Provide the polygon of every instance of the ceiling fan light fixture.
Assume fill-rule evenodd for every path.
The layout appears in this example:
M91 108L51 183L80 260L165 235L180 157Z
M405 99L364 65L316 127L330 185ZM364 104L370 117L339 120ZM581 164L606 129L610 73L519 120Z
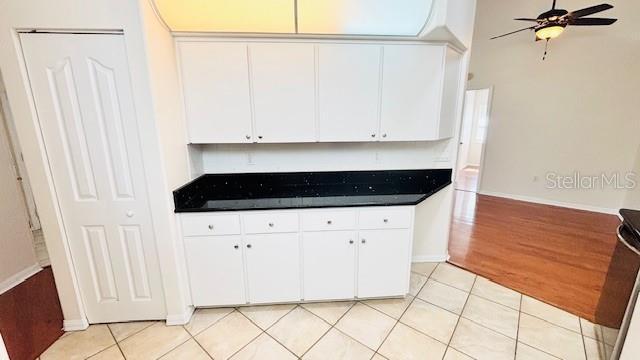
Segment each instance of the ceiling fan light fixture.
M564 30L564 26L563 26L555 24L553 25L546 26L536 30L536 34L537 38L545 40L553 39L556 38L562 34Z

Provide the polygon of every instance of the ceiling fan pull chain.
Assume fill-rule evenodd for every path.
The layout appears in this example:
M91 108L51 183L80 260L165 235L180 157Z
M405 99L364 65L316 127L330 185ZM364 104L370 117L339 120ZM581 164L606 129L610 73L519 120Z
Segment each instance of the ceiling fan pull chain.
M545 44L545 51L542 59L543 61L545 60L547 56L548 50L549 39L547 37Z

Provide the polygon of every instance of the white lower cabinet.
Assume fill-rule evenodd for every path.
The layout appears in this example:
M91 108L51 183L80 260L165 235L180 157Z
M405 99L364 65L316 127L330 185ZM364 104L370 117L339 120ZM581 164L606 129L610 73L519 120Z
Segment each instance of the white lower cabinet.
M358 259L357 284L358 288L357 295L360 298L391 296L402 296L407 294L409 284L411 243L405 239L410 238L410 231L406 229L394 229L392 230L364 230L360 232Z
M321 232L304 232L303 237L303 268L304 300L309 301L353 298L355 294L355 272L357 231L323 231Z
M186 237L184 242L191 287L192 300L195 306L204 306L213 304L220 305L227 305L242 304L246 302L243 263L241 246L243 241L240 235L235 236L210 236Z
M209 214L180 214L193 304L197 306L217 306L371 298L404 296L408 294L413 227L414 208L409 206L391 206L391 207L340 209L321 209L222 212ZM222 231L227 232L237 231L237 235L212 235ZM229 221L239 215L239 222Z
M245 237L245 246L249 303L266 303L299 301L301 297L300 284L300 262L299 233L281 233L279 234L271 234L249 235Z

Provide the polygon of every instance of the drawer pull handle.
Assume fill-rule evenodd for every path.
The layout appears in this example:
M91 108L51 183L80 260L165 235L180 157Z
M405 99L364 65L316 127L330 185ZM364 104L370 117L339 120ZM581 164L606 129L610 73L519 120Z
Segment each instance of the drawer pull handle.
M328 220L327 223L329 225L333 224L332 223L332 220Z
M239 245L234 245L234 249L238 249L239 247Z
M211 230L215 229L214 228L214 225L210 224L209 226L208 224L208 228Z
M269 227L274 227L274 223L271 222L269 223L268 224Z
M353 244L354 242L354 241L350 239L349 242L349 244Z
M251 248L253 246L251 244L247 244L246 246L247 248Z
M367 243L366 242L366 239L362 239L361 242L363 244Z
M388 219L384 218L386 219L383 219L384 224L385 223L388 223L389 222Z

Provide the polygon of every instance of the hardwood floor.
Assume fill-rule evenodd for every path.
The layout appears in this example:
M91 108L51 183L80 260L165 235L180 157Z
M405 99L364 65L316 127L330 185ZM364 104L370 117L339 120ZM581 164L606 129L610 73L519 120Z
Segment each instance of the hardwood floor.
M472 192L456 191L454 215L451 230L449 249L451 263L486 277L493 281L568 311L591 321L612 327L619 325L640 261L634 256L629 256L617 245L616 228L620 222L616 216L531 203L489 196L478 195ZM601 296L603 288L616 291L607 291L605 296Z
M63 334L63 316L56 289L51 266L44 269L10 290L0 295L0 330L11 360L31 360L36 358Z

